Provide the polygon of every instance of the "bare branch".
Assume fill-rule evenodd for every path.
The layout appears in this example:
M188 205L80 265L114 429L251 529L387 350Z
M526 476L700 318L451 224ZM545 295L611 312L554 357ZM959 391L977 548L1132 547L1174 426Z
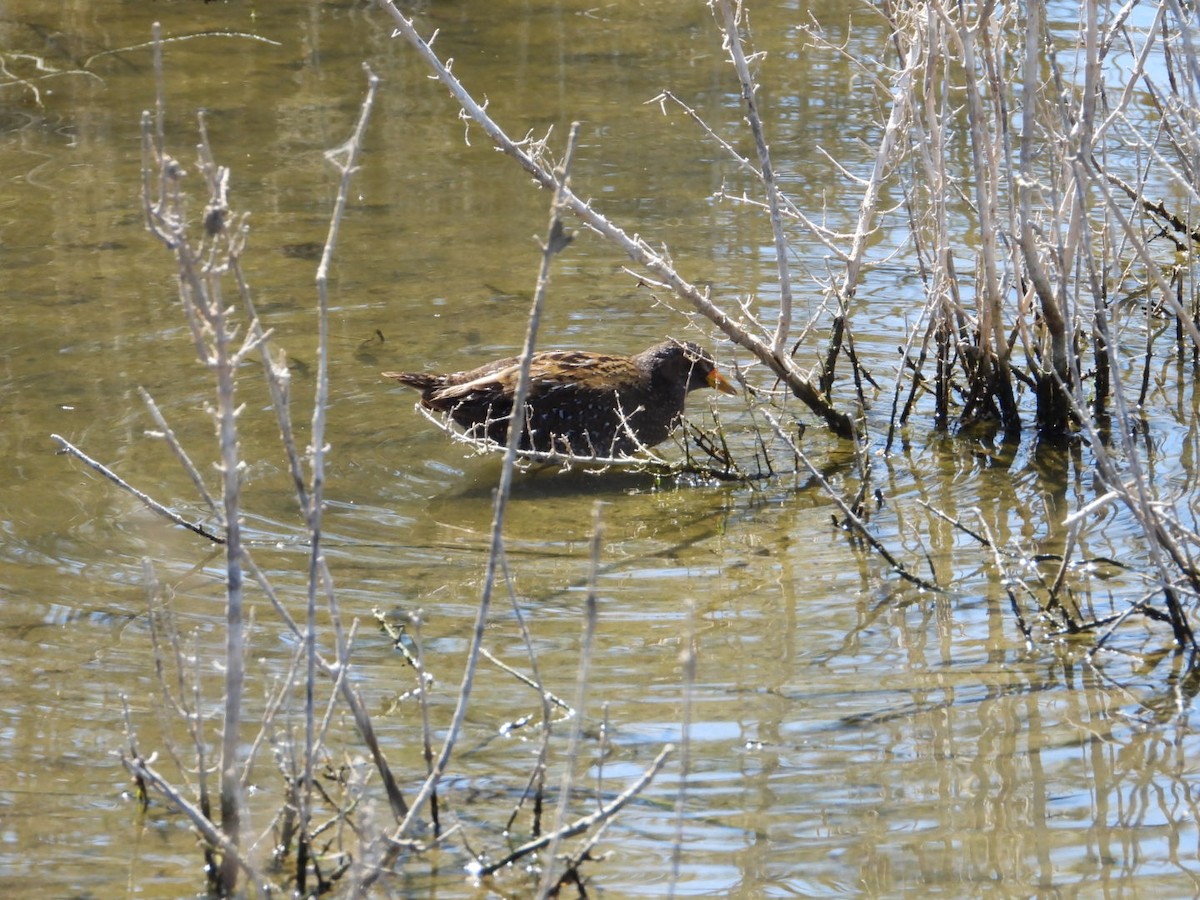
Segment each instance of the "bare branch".
M217 544L225 544L225 539L212 533L197 523L190 523L173 511L154 500L146 494L131 485L106 466L84 453L64 438L56 434L51 434L50 437L61 446L63 451L79 459L109 480L138 499L149 509L159 515Z

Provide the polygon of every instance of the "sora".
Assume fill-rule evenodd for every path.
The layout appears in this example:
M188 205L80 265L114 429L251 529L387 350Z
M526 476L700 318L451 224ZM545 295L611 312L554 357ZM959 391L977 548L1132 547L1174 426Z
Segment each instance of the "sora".
M549 351L532 355L525 427L520 449L599 457L629 456L640 447L657 445L667 437L682 414L688 392L709 386L729 395L737 391L717 369L711 355L694 343L671 340L655 345L635 355L624 356L578 351ZM513 356L464 372L447 374L383 372L384 376L421 391L421 404L429 410L446 413L471 437L505 443L521 361Z

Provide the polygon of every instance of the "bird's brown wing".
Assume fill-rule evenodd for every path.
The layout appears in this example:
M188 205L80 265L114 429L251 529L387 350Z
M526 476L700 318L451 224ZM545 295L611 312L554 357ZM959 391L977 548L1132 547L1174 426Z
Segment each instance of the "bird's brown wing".
M485 400L489 398L498 398L511 393L515 386L519 368L514 365L507 365L465 381L449 383L434 392L430 399L437 402L440 407L447 407L467 399L478 400Z
M536 354L531 362L530 373L530 400L549 392L559 393L563 388L578 388L590 391L612 390L628 379L640 377L640 373L627 357L614 356L574 351L556 351ZM457 383L448 384L434 393L434 400L449 405L470 398L475 402L515 395L520 367L520 360L505 360L503 365L488 368L476 377Z
M576 351L564 351L542 354L535 358L531 371L531 386L539 390L550 391L570 385L583 391L603 393L633 387L644 379L644 374L629 357Z

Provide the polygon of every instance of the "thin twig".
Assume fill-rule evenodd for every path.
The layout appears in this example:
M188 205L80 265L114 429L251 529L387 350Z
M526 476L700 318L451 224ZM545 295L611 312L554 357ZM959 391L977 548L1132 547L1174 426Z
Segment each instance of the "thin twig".
M572 129L563 163L556 174L557 188L551 208L547 239L543 247L542 260L530 313L508 435L508 442L495 495L488 562L470 646L454 712L433 770L425 780L413 800L410 811L395 833L394 840L404 839L417 813L431 794L446 768L464 722L490 609L493 591L502 551L504 516L511 489L519 441L523 430L525 399L528 394L530 363L534 351L541 312L553 258L565 245L567 238L561 225L562 206L578 136L577 122Z
M317 666L316 639L317 597L323 582L333 625L338 679L344 678L349 653L322 549L325 467L325 431L329 384L328 364L329 318L328 275L347 202L351 183L379 84L379 78L364 64L368 85L357 122L350 138L342 146L326 152L325 156L340 172L339 186L316 278L318 297L318 324L317 375L308 454L311 480L308 491L308 505L304 511L309 531L309 561L304 641L306 656L305 701L305 752L303 764L303 788L300 793L300 821L302 834L297 861L298 891L304 893L308 855L311 851L308 832L311 821L311 797L316 746L315 697Z
M545 847L551 843L583 833L594 826L610 819L649 784L661 769L667 758L674 749L673 745L668 744L663 747L647 769L626 790L622 792L610 803L564 826L559 830L530 841L520 846L496 862L482 867L478 874L482 877L486 877L522 858Z
M198 523L191 523L131 485L106 466L84 453L64 438L56 434L51 434L50 437L59 444L63 451L77 458L124 490L134 496L153 512L217 544L225 544L225 539L210 532Z
M562 709L569 715L573 715L574 711L569 703L556 695L552 692L544 689L540 682L528 676L502 661L486 648L482 648L481 653L485 658L504 671L530 687L534 688L548 702Z
M542 680L533 639L527 623L527 618L517 597L508 563L507 553L503 552L501 560L503 580L519 627L532 674L531 679L502 663L486 650L482 651L486 657L524 682L533 686L538 693L541 711L540 736L537 754L524 789L506 823L505 831L510 832L518 814L529 796L533 795L532 833L535 837L541 834L547 764L554 722L551 715L552 701L563 703L546 689Z
M197 468L181 444L150 394L143 388L139 386L138 391L164 438L191 479L198 493L208 506L213 514L220 517L221 511L215 500L209 492Z
M577 759L584 725L586 697L590 687L597 618L597 585L604 531L601 516L602 502L596 501L593 511L590 561L584 611L584 625L580 648L573 716L566 750L555 818L554 833L549 844L537 898L544 900L556 884L556 854L571 797Z
M816 479L833 502L839 507L847 524L853 527L885 560L901 578L924 589L940 593L942 589L936 585L909 572L870 531L866 524L836 492L782 427L776 418L768 412L764 412L765 417L779 438L784 441L795 456L809 471L811 476Z
M742 96L759 161L759 169L765 192L774 241L776 269L779 281L779 309L771 345L773 353L781 357L786 351L792 314L792 292L790 268L788 264L789 251L780 213L779 192L762 121L758 111L756 89L743 48L738 18L728 0L711 0L715 15L720 14L719 26L724 34L726 48L738 76ZM737 13L745 15L740 2Z

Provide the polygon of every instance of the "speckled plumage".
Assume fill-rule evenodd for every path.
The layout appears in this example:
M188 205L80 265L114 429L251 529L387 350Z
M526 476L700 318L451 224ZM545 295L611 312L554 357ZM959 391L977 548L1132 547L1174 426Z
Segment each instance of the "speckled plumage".
M737 391L717 370L711 354L692 342L665 341L631 357L578 351L551 351L535 353L531 361L526 427L521 442L521 449L560 452L581 456L619 457L659 443L669 435L683 411L686 397L690 391L710 386L729 394ZM469 436L505 443L521 360L513 356L467 371L448 374L388 372L383 375L421 391L421 404L429 410L447 413Z

